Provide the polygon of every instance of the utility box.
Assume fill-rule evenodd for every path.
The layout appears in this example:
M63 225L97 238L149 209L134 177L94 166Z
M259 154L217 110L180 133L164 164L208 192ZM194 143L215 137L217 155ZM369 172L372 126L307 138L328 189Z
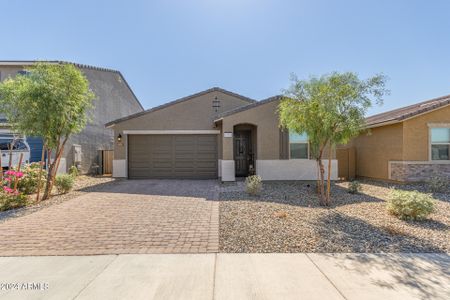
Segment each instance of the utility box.
M79 166L81 164L82 160L82 150L81 145L74 144L73 147L73 162L75 166Z

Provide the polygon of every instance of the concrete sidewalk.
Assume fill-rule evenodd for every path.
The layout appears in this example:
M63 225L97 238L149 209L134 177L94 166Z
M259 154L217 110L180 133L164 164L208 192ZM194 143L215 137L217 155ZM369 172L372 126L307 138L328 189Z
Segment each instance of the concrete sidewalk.
M133 255L26 257L0 257L0 299L6 299L359 299L449 299L450 291L450 256L446 254L145 254Z

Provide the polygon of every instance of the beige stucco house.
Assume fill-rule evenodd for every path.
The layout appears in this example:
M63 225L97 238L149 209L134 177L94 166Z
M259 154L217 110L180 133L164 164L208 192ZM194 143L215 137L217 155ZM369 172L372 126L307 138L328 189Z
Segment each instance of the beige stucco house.
M366 119L366 123L368 130L352 141L346 148L351 149L350 153L354 156L354 164L350 163L355 170L355 176L398 181L423 181L435 174L450 178L450 95L449 95L372 116ZM340 167L340 173L346 169L345 164L352 160L339 159ZM338 158L342 157L339 153L342 149L338 150Z
M130 116L107 123L106 127L114 129L115 138L113 168L113 177L141 178L219 178L223 181L233 181L238 177L243 177L257 173L264 180L313 180L317 177L315 160L309 159L309 146L306 136L289 134L280 129L277 108L281 97L277 96L261 101L257 101L220 88L212 88ZM332 159L333 168L332 179L337 179L337 159Z

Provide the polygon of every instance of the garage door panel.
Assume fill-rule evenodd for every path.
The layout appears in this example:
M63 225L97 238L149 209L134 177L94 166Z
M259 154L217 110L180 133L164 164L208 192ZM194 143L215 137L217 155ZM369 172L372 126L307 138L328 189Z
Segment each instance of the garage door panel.
M152 162L154 163L150 164L151 167L157 169L168 169L168 170L172 169L172 163L170 162Z
M205 152L199 152L200 155L197 158L198 161L210 160L215 159L217 155L215 154L217 153Z
M195 168L195 164L193 162L187 161L177 161L174 166L175 169L186 169L190 171L191 171L191 169Z
M137 162L131 163L130 161L129 166L130 168L137 169L147 169L151 167L151 164L149 163L141 163Z
M196 161L196 163L197 167L204 168L213 168L215 167L217 163L210 161Z
M217 178L217 135L130 135L128 138L128 161L129 159L128 173L130 178L199 178L203 179L212 178Z
M141 159L140 161L147 160L147 161L158 162L162 161L169 162L171 161L172 157L171 153L170 152L166 152L164 153L152 153L152 155L150 156L146 156L146 157ZM150 160L148 159L146 158L150 158Z

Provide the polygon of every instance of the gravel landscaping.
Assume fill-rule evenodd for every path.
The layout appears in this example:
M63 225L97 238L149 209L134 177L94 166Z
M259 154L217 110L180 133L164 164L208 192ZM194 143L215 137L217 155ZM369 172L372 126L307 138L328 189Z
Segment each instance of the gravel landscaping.
M353 195L347 192L348 182L339 182L334 185L332 191L333 205L329 208L319 206L313 182L265 182L260 196L249 196L245 191L244 182L226 183L220 187L220 251L225 252L377 252L450 252L450 193L433 194L436 201L435 210L427 220L419 222L400 220L387 213L385 206L390 187L427 192L425 184L412 184L404 185L374 181L362 180L362 193Z
M47 207L64 202L89 192L93 192L99 189L104 187L108 184L112 184L116 179L109 177L96 177L90 176L82 175L77 177L75 181L73 190L66 194L55 194L49 199L38 203L34 203L36 195L29 195L29 201L31 202L28 206L16 209L0 212L0 223L12 218L26 215Z

